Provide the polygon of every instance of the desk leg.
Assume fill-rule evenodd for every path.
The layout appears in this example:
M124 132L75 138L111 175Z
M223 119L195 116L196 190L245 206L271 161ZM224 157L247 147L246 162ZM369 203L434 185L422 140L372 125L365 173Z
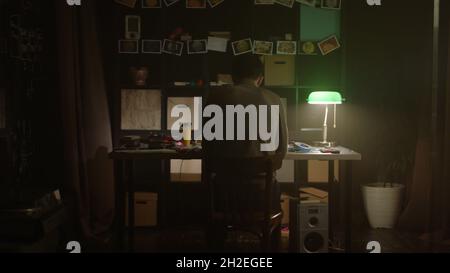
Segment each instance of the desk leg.
M124 172L123 167L124 169L123 161L119 160L114 160L115 184L115 203L116 209L115 224L117 232L117 240L120 252L125 250L125 246L124 242L125 238L125 230L126 226L125 219L125 200L124 198L126 193L125 188L124 176Z
M299 196L300 192L299 191L301 187L308 187L308 160L299 160L295 162L295 176L292 193L294 198L290 201L289 240L289 252L295 253L300 252L299 231L299 224L301 220L299 213L300 200Z
M334 161L328 161L328 198L329 196L328 205L328 212L329 234L329 240L334 243L334 219L336 207L336 201L335 180L335 168Z
M292 253L299 253L300 249L299 244L300 246L299 237L299 211L300 199L298 198L293 198L289 200L289 209L290 213L289 218L289 252Z
M135 198L134 179L133 168L134 164L133 160L129 160L126 162L127 166L128 189L128 242L129 250L130 252L134 252L134 239L135 231Z
M158 225L161 229L165 229L168 225L168 219L167 215L168 203L167 199L168 197L168 185L169 187L171 177L170 176L170 160L161 160L160 164L161 164L162 181L161 181L158 201L160 205L161 206L159 210L161 214L160 217L160 221Z
M352 236L351 232L352 224L352 163L353 162L350 161L346 162L346 176L345 174L346 180L345 207L345 249L347 253L351 253L351 244L352 240L351 236Z

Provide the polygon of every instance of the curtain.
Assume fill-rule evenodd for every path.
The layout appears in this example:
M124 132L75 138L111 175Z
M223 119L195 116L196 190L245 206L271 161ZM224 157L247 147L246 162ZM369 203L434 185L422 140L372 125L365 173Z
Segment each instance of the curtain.
M438 90L434 98L430 95L423 99L424 104L419 136L416 149L416 155L412 186L406 207L399 221L399 228L406 230L418 232L422 234L420 238L427 243L431 251L448 251L450 246L450 121L450 1L441 1L440 12L439 65L437 86ZM436 102L431 109L433 99ZM433 127L432 119L436 122Z
M441 198L443 202L443 207L444 207L442 215L443 230L444 234L443 239L447 241L450 246L450 10L450 5L449 1L445 1L446 3L444 6L446 12L444 17L446 22L446 49L447 55L446 64L446 68L443 75L446 80L444 99L444 107L443 115L444 113L443 128L443 157L443 171L442 176L443 186L441 194L442 194Z
M97 29L95 1L83 1L81 7L69 7L65 1L55 0L58 53L59 89L61 93L61 111L64 129L64 171L65 177L63 189L63 197L68 207L69 215L74 217L70 219L75 232L81 235L80 239L101 239L111 228L114 215L114 191L112 162L108 158L108 154L112 149L112 138L101 51Z

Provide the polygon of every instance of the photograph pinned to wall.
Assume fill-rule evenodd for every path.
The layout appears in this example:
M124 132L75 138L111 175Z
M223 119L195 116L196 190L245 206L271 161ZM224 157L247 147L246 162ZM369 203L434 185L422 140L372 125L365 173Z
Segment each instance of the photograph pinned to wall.
M126 21L125 38L131 40L136 40L140 39L141 33L141 17L139 16L132 15L128 15L125 17Z
M131 8L135 8L137 1L138 0L115 0L115 2L124 6Z
M292 8L294 4L295 0L275 0L274 2L278 4L282 5L286 7Z
M160 54L162 53L161 48L162 50L162 41L160 40L142 40L142 53L151 54Z
M164 0L165 4L167 7L171 6L180 1L181 0Z
M224 38L216 37L209 36L208 39L207 43L207 47L208 51L227 52L228 43L228 39Z
M168 54L180 56L182 55L184 44L183 42L179 42L166 39L165 38L163 45L162 52Z
M180 37L180 41L186 42L192 40L192 36L188 33L184 33L186 34L182 34Z
M316 7L317 3L317 0L295 0L301 4L308 5L306 6Z
M322 54L322 55L326 55L340 48L341 46L336 36L334 35L318 43L318 46Z
M251 53L253 50L252 41L249 37L248 39L244 39L233 42L232 45L234 55L240 55L248 53Z
M161 110L162 94L160 90L133 89L131 90L121 90L121 130L161 130Z
M211 8L214 8L223 3L226 0L208 0L208 2Z
M318 52L317 43L312 41L302 41L300 44L300 50L299 54L302 55L318 55Z
M273 42L265 41L254 41L253 53L255 54L262 55L272 55L273 51Z
M139 52L139 41L137 40L119 40L119 53L126 54L138 54Z
M277 44L277 54L282 55L296 55L297 53L297 42L293 41L278 41Z
M273 5L275 1L276 0L255 0L254 4L257 5Z
M199 8L197 9L202 9L206 8L206 0L186 0L186 8L190 8L194 9Z
M163 0L141 0L142 2L142 8L160 8L162 7L162 3L160 2Z
M207 40L192 40L187 42L188 46L188 54L204 54L208 53L207 44Z
M323 9L327 9L340 10L341 8L341 0L322 0L321 5L321 6Z

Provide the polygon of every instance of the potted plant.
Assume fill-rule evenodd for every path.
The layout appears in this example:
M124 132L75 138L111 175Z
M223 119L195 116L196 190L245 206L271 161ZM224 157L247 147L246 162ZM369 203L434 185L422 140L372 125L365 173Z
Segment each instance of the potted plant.
M386 173L386 175L379 175L378 182L367 184L362 186L363 199L367 217L370 225L373 228L393 228L396 224L402 208L405 190L405 186L401 183L401 179L399 179L405 172L408 167L408 159L404 158L397 161L395 161L384 167L381 173Z
M372 228L385 228L390 229L395 227L403 207L405 191L405 183L411 173L413 165L415 139L410 136L406 137L412 131L405 130L401 132L396 131L394 128L399 125L398 121L385 121L381 131L382 136L378 136L380 141L377 160L376 160L378 172L377 182L362 185L362 195L366 213L369 223ZM404 123L404 120L399 121ZM386 139L387 135L390 138Z

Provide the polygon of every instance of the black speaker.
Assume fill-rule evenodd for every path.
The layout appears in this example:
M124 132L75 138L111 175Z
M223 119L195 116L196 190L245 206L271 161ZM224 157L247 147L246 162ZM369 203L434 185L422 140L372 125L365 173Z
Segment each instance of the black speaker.
M329 245L328 238L329 231L328 226L328 203L300 203L298 208L299 218L298 228L299 236L298 238L299 242L299 253L327 253Z

